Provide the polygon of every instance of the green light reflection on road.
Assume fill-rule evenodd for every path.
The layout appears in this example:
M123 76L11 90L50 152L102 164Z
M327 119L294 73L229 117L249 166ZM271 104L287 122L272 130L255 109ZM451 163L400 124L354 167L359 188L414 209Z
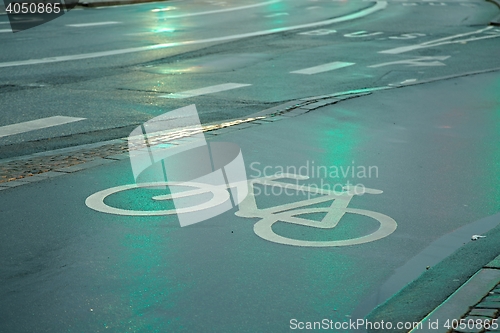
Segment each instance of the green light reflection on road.
M339 298L338 294L344 294L343 290L345 287L342 281L359 279L358 276L353 275L357 262L343 252L342 248L335 248L335 250L320 250L307 254L307 260L304 260L305 271L310 272L311 290L310 294L312 297L308 300L309 306L313 307L317 313L331 313L332 317L338 320L343 320L339 313L346 309L354 307L365 290L370 289L369 285L360 285L358 289L350 291L350 298ZM323 127L312 143L322 151L321 155L322 159L315 161L316 166L326 166L327 170L330 166L345 167L352 166L353 160L359 166L356 149L362 141L367 140L361 133L361 126L352 122L344 121L331 117L325 127L330 127L325 132ZM324 183L332 187L337 184L345 185L346 181L340 174L340 178L324 178ZM337 114L350 114L348 110L337 108ZM332 309L339 310L332 313ZM354 184L359 183L354 180ZM319 295L327 295L327 297Z
M264 15L264 16L273 15L277 15L286 13L287 7L285 1L280 1L282 2L278 2L270 4L264 7L264 9L269 13ZM275 18L271 17L272 21L271 21L273 26L283 24L284 22L283 18L287 16L276 16Z
M490 100L492 105L491 112L487 112L488 116L485 123L491 126L491 134L486 137L482 151L489 152L487 159L484 164L484 172L486 177L482 178L488 183L478 188L489 188L493 187L493 193L490 194L491 198L489 201L489 206L491 204L492 214L498 212L500 208L500 93L500 77L497 77L489 88L484 91L484 98L489 102ZM492 139L491 140L487 139L491 135Z
M175 305L175 295L179 290L167 274L168 270L168 240L164 231L159 232L160 218L148 217L140 219L134 218L137 227L132 229L128 234L124 235L122 244L124 248L123 255L123 270L128 273L122 277L125 288L123 295L123 304L128 306L130 310L130 317L134 320L128 324L133 330L151 332L166 332L179 325L176 319L167 314Z
M281 1L282 2L278 2L272 3L264 7L265 10L271 13L275 13L282 12L284 9L285 11L286 6L285 2Z
M349 290L349 298L339 297L339 295L345 294L345 281L353 281L360 280L360 277L355 274L358 263L352 257L338 251L324 250L302 254L304 256L303 265L303 270L307 276L303 281L309 281L308 293L304 300L308 309L314 309L314 312L321 314L326 312L334 320L341 321L345 319L345 311L356 306L361 296L370 286L360 284L357 289Z
M360 132L360 126L350 122L343 122L341 125L335 124L335 128L330 129L326 133L322 133L322 137L320 140L319 145L325 152L323 161L318 161L317 164L323 165L328 168L334 166L339 168L342 167L345 169L359 164L354 153L354 149L359 143L361 137ZM341 178L333 179L328 179L328 182L332 182L336 183L340 182L345 183L346 179ZM351 173L350 172L347 178L350 178Z
M168 224L178 224L175 218L171 219L165 216L155 217L149 216L147 217L123 217L121 223L124 229L120 241L121 249L119 253L120 258L118 267L120 288L121 310L122 315L115 319L120 322L110 322L106 324L111 328L122 327L129 327L131 332L169 332L179 330L181 324L173 313L179 293L184 286L171 275L175 252L172 248L171 241L170 228L164 228ZM150 198L158 192L165 193L165 189L136 189L111 196L106 200L109 204L124 208L153 209L170 209L170 205L165 206L165 202L158 203ZM130 183L124 179L124 183Z

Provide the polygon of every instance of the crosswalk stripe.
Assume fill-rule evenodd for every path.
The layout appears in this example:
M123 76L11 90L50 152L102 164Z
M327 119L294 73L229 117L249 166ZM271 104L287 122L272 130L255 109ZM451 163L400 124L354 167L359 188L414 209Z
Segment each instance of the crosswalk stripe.
M8 125L0 127L0 137L3 137L27 132L40 129L61 125L82 120L87 118L81 118L61 116L54 116L15 124Z
M175 93L164 95L158 96L163 98L182 99L197 96L214 93L229 90L247 86L249 86L252 84L225 83L227 84L223 84L206 87L193 90L184 91L184 92Z
M309 75L334 70L341 68L350 66L355 64L356 63L344 62L331 62L333 63L329 63L312 67L299 70L290 72L290 73L299 74L304 74Z
M85 27L98 26L105 25L118 24L122 22L109 21L107 22L97 22L91 23L73 24L69 24L65 26L74 27Z

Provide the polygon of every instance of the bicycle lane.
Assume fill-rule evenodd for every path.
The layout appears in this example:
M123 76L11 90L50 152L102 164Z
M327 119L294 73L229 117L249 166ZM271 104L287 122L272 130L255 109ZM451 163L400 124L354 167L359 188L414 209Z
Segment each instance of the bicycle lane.
M499 75L491 73L386 91L324 107L296 117L281 117L279 121L258 124L242 130L229 131L221 136L207 136L209 141L229 141L240 145L249 179L286 171L309 175L302 185L332 188L351 182L384 192L353 197L348 207L385 214L397 222L397 229L388 236L372 242L340 247L305 247L279 244L265 240L254 233L253 226L260 219L235 216L236 208L207 221L181 228L175 216L119 216L90 210L84 203L87 197L101 190L134 182L129 161L123 161L0 192L2 273L0 328L10 332L48 331L187 331L222 332L289 331L294 323L327 320L346 322L358 307L399 268L437 239L469 223L498 212L499 191L498 166L500 162L498 101ZM274 233L290 238L317 241L351 239L376 232L379 223L370 217L347 213L334 229L321 229L278 223L273 226ZM152 191L141 190L109 197L106 203L128 209L159 209L151 200ZM259 208L271 207L310 198L262 188L256 199ZM301 217L316 220L324 218L326 210Z

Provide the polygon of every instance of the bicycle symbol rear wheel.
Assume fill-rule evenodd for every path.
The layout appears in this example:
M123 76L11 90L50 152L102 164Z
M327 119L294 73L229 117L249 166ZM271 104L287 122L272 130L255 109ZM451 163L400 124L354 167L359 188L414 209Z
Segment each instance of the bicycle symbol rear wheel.
M194 212L209 208L216 207L225 203L230 199L229 193L223 188L206 184L190 182L183 183L165 182L156 182L152 183L132 184L118 186L103 190L93 194L86 199L85 203L90 208L100 212L118 215L131 216L155 216L179 214ZM193 196L199 194L210 193L212 197L208 201L188 207L162 210L135 210L123 209L107 205L104 201L110 195L123 191L140 188L145 188L158 187L163 186L173 187L178 186L195 188L196 189L176 193L176 198ZM164 196L153 197L152 200L172 200L172 195L162 195Z
M344 208L342 212L362 215L373 218L380 223L380 227L373 233L363 236L355 238L341 240L323 241L313 241L293 239L278 235L273 231L272 226L277 222L284 222L311 227L311 220L299 218L295 216L303 214L328 212L330 207L325 208L311 208L299 209L273 214L262 219L254 225L254 232L260 237L266 240L277 243L287 245L307 247L333 247L354 245L366 243L381 239L393 233L397 229L397 224L395 220L388 216L377 212L360 209L348 208ZM318 222L318 228L322 228Z

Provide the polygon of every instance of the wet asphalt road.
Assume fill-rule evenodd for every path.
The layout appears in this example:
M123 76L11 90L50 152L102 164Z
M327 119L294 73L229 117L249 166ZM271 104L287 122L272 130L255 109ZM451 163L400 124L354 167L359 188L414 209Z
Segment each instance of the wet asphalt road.
M374 166L379 171L371 176L313 176L305 183L337 185L350 181L385 193L354 197L348 207L383 213L398 223L395 232L375 242L332 248L308 248L272 243L257 236L252 228L259 219L236 217L234 209L207 221L181 229L175 216L145 217L119 216L95 211L85 206L86 197L105 189L134 182L129 160L0 191L0 332L290 332L290 320L345 322L398 269L437 239L483 217L499 213L499 75L495 72L385 91L322 108L297 117L247 128L209 139L235 142L241 147L248 177L256 178L265 170L312 165L329 167ZM0 36L16 45L15 52L1 55L0 76L2 83L2 125L57 115L87 118L71 124L0 138L5 153L65 145L63 135L97 131L93 140L99 140L113 127L134 126L169 110L195 103L204 122L246 115L289 100L345 90L413 83L427 79L499 67L499 32L486 24L498 11L491 3L473 2L412 3L388 2L386 7L361 19L314 28L309 28L209 45L200 44L73 61L16 66L11 62L54 56L122 49L166 42L148 32L138 12L150 14L159 4L77 11L40 28L55 34L66 24L82 24L88 20L124 21L133 16L138 22L120 30L118 22L97 37L79 30L82 42L72 46L71 38L52 49L42 43L26 57L17 38L37 38L38 30ZM321 10L322 5L346 13L377 5L370 2L347 3L313 1L308 5L278 2L265 8L255 7L241 25L242 13L223 14L224 19L185 20L178 41L228 35L289 25L309 23L337 16ZM379 225L373 218L347 213L337 228L323 231L278 222L273 230L290 238L317 241L354 238L375 232ZM152 191L140 190L110 196L105 203L125 209L156 208L151 200ZM163 98L158 96L230 82L252 85L187 99ZM270 207L305 198L276 195L258 197L259 207ZM289 73L336 61L344 63L346 67L314 74ZM164 5L201 11L216 5L179 2ZM469 241L471 235L461 235L454 247ZM228 19L236 28L221 30ZM52 138L37 145L29 140ZM322 214L309 214L309 219L322 219ZM147 34L121 37L124 32Z
M128 135L131 127L165 112L193 103L197 104L202 123L244 116L293 99L368 87L376 87L498 67L498 29L486 25L497 12L495 5L484 1L422 2L342 2L336 1L266 2L259 6L248 8L253 3L243 2L229 6L218 3L174 2L97 9L75 10L47 24L15 34L0 33L0 42L8 48L0 56L1 126L54 116L78 117L86 120L30 132L0 137L0 145L24 144L2 149L0 157L8 157L16 149L20 154ZM166 95L228 83L245 84L240 88L183 99L161 97ZM346 67L307 75L293 72L333 62L343 63ZM303 24L313 24L357 12L344 22L300 28ZM269 33L282 28L291 28L284 32L232 40L226 37L252 33L256 34ZM165 43L175 43L171 46L153 50L129 51ZM50 62L51 57L66 57L70 60ZM78 133L91 133L90 137L74 137ZM205 42L222 36L228 40ZM100 57L88 58L91 53L99 53ZM403 46L414 46L404 50L393 50ZM240 10L226 11L234 7L244 7ZM1 21L6 22L6 16L0 16ZM185 44L194 41L200 44ZM24 64L31 59L33 64Z
M302 322L328 320L343 324L402 266L438 239L465 225L498 212L499 204L498 167L499 163L498 74L492 73L381 92L320 109L295 117L214 136L209 141L228 141L240 145L249 179L269 176L288 166L311 178L300 183L330 188L349 182L380 190L382 194L367 194L353 198L348 207L386 214L397 222L397 230L376 241L357 245L321 248L284 245L262 239L254 233L253 226L260 219L236 217L234 209L206 221L182 229L175 216L122 216L98 212L86 206L85 198L101 190L135 182L128 160L6 190L0 191L2 286L0 290L0 328L7 332L287 332L294 328L292 319ZM310 228L279 222L272 227L275 233L291 239L318 241L350 239L371 234L380 227L376 219L348 212L335 229ZM163 209L168 207L151 201L151 197L164 191L138 189L114 194L104 199L107 205L128 210ZM260 209L309 199L301 193L294 195L260 187L257 203ZM442 258L443 253L440 249L418 267L399 276L406 283ZM443 246L457 248L470 240L470 234L455 236L453 242ZM356 174L335 175L332 168L346 168L356 166ZM301 216L313 220L323 219L325 211ZM376 167L376 172L358 174L359 167ZM457 288L465 277L458 275L445 286L455 283ZM317 173L321 166L328 167L328 175Z

